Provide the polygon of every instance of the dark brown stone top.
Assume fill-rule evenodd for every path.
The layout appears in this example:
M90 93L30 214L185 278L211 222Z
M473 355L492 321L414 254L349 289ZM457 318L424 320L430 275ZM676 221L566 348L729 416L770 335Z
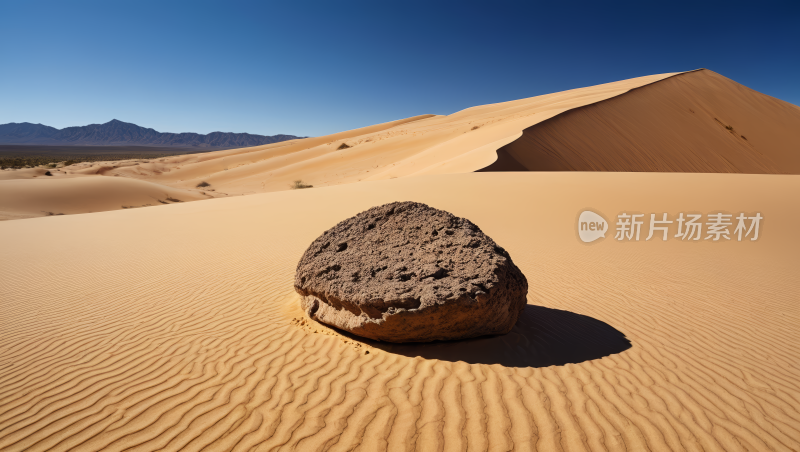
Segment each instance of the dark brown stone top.
M397 202L370 209L344 221L327 231L310 245L298 264L294 288L302 295L315 297L336 310L347 310L355 316L379 319L406 311L422 311L438 305L461 305L468 306L490 303L497 309L513 311L510 329L524 305L527 291L527 279L513 263L508 253L470 221L417 202Z

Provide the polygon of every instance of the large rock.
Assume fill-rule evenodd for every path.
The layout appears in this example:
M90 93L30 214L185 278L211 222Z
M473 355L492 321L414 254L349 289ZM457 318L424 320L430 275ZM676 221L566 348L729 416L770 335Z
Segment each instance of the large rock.
M508 333L526 304L527 280L511 259L508 253L470 221L417 202L397 202L372 208L340 223L315 240L306 251L298 265L295 278L295 290L303 296L302 307L308 316L318 321L363 337L391 342L417 342L458 339Z

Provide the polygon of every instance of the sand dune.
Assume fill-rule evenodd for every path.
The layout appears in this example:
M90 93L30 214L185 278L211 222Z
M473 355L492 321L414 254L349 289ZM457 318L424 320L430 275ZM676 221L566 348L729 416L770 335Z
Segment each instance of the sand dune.
M14 170L0 170L0 181L6 180L23 179L30 179L38 177L47 177L46 174L48 171L48 169L42 168L26 168Z
M182 190L144 181L125 178L95 176L78 178L60 177L44 177L37 179L0 180L0 220L55 215L62 215L94 212L160 205L211 198L196 191Z
M602 171L800 174L800 108L752 90L704 68L691 72L654 75L513 101L474 107L445 116L422 115L325 136L288 141L262 146L148 160L85 163L69 166L55 176L117 176L194 192L194 199L288 190L297 179L316 188L365 181L392 179L420 175L505 171ZM40 170L0 171L0 179L43 178ZM3 218L31 216L27 211L6 211ZM106 208L88 205L84 211L98 211ZM69 210L53 204L51 211ZM121 198L110 205L130 203Z
M720 174L528 173L430 175L128 210L0 223L0 450L6 450L572 450L800 450L800 354L797 257L800 177ZM292 287L294 268L305 247L327 227L370 206L397 200L417 200L471 219L509 251L530 282L529 306L515 330L507 336L444 344L393 346L358 341L302 319ZM618 242L611 236L587 246L576 239L576 215L588 206L612 219L618 212L760 212L764 220L758 241L660 241Z
M0 224L0 450L555 450L800 450L800 320L798 267L800 176L776 174L800 173L798 108L748 89L706 70L679 74L664 74L464 110L448 116L425 115L326 136L255 147L150 160L77 164L47 176L39 169L0 172L0 219L48 216ZM509 335L464 341L408 345L361 340L309 321L302 313L292 284L296 263L310 242L335 223L374 205L403 200L419 201L472 220L508 251L530 282L529 305ZM580 243L576 230L577 214L589 207L613 222L618 213L726 213L764 216L758 240L660 240L616 241L613 229L600 242ZM313 190L287 190L298 179L315 186ZM686 174L696 172L773 174Z
M497 149L520 137L524 129L566 111L617 96L635 88L662 80L676 74L660 74L513 101L470 108L447 116L425 115L330 135L249 148L160 159L154 163L120 167L106 171L105 175L116 175L141 179L179 188L194 189L200 182L207 182L215 189L231 194L247 194L287 190L293 181L298 180L319 187L370 180L382 180L421 174L438 174L471 172L486 167L497 159ZM89 173L108 164L82 164L72 170Z
M623 95L569 111L525 129L521 137L498 150L498 160L483 171L620 171L776 174L800 174L800 109L796 106L752 90L711 71L701 70L686 73L638 88Z
M659 172L727 172L757 174L800 174L800 108L749 89L714 72L705 70L655 75L491 105L478 106L445 116L426 115L331 135L259 147L161 159L156 164L115 168L105 174L138 178L180 188L193 189L203 181L229 194L247 194L286 190L295 179L317 187L371 180L381 180L425 174L448 174L481 171L636 171Z

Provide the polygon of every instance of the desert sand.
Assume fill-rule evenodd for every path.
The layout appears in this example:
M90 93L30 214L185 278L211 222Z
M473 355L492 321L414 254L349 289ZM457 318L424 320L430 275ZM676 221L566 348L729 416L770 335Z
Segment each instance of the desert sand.
M570 110L558 116L527 128L520 138L498 150L499 159L482 171L610 171L735 173L758 174L800 174L800 107L752 90L709 70L700 70L681 74L634 90L624 95Z
M79 215L0 222L0 449L12 451L65 450L598 450L800 450L800 343L798 295L800 176L713 174L516 172L427 175ZM416 200L472 220L509 252L529 280L528 306L516 328L506 336L426 345L390 345L356 340L303 319L292 284L296 263L309 243L327 228L367 208L395 200ZM613 221L618 213L743 212L764 216L758 241L667 241L616 242L611 231L603 240L586 245L577 239L576 216L587 207Z
M262 146L148 160L83 163L63 168L0 171L0 220L0 238L0 451L226 450L460 450L620 451L643 450L800 450L800 305L798 299L800 172L800 108L748 89L711 71L703 70L645 77L464 110L447 116L424 115L335 134ZM528 306L508 335L451 342L396 344L359 339L306 319L293 286L296 264L313 239L337 223L371 207L393 201L417 201L471 220L509 252L529 281ZM672 223L669 240L646 240L649 215L708 213L762 215L758 240L680 240ZM588 244L578 240L577 216L588 208L612 224L604 239ZM640 241L616 241L614 227L618 213L646 214ZM295 179L315 187L307 190L288 190Z
M178 189L146 181L115 177L85 177L81 178L44 176L39 179L20 179L0 181L0 219L30 218L42 216L84 213L152 206L211 198L202 192Z
M82 163L52 171L53 178L113 176L139 180L193 193L177 199L184 201L287 190L297 179L316 188L364 181L393 179L426 174L455 174L482 171L572 171L679 172L767 174L800 174L800 108L750 89L707 69L685 72L654 75L507 102L474 107L445 116L423 115L325 136L288 141L263 146L145 160ZM97 203L89 191L79 206L49 205L48 211L81 213L120 209L132 203L128 196L115 200L104 194ZM0 193L20 190L22 186L8 184L7 179L44 179L42 168L0 172ZM45 210L22 211L0 199L0 220L45 215ZM143 192L136 196L138 205L157 204L159 199ZM41 194L57 185L38 187Z
M660 74L513 101L470 108L447 116L423 115L324 136L283 142L262 146L146 160L80 163L52 172L54 178L77 177L124 177L195 192L198 199L286 190L296 180L318 187L372 180L383 180L419 174L438 174L472 172L492 164L497 158L497 149L519 138L525 128L571 109L618 96L632 89L670 77L677 74ZM43 179L43 171L29 170L0 171L0 193L18 189L7 184L6 179ZM96 203L91 195L83 198L83 212L118 209L130 200L121 199L114 205ZM31 216L31 211L19 212L15 206L5 204L0 199L0 220L20 215ZM57 211L67 211L67 207L49 206ZM151 197L149 204L157 204L157 199ZM204 182L211 185L205 187L197 187ZM72 205L71 212L81 214Z

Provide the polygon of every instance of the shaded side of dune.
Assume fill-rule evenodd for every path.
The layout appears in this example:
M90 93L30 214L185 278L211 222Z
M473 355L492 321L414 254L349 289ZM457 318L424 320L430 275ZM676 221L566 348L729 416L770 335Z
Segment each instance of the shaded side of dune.
M498 150L498 160L480 171L607 171L630 172L690 172L768 174L800 174L800 107L757 92L709 70L703 69L678 75L641 87L607 100L568 111L524 130L520 138Z

